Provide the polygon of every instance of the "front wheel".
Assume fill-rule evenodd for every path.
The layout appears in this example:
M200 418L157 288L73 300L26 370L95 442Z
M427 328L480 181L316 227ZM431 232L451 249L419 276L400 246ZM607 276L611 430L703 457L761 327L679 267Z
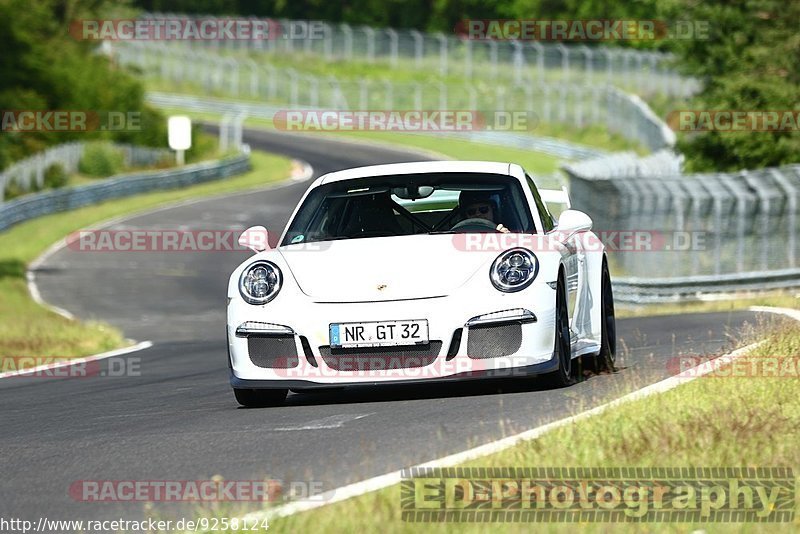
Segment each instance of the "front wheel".
M559 277L556 293L556 311L554 357L558 357L558 369L544 376L546 383L551 387L558 388L567 386L572 383L572 365L568 310L566 300L566 289L563 278Z
M233 388L234 394L237 401L240 405L250 408L255 408L277 406L282 405L287 397L288 389L247 389Z

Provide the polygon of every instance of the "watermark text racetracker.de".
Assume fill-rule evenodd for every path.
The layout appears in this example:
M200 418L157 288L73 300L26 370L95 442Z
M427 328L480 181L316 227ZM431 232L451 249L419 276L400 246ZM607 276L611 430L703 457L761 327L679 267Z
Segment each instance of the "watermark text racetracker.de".
M278 236L258 228L245 229L213 228L188 230L178 229L159 229L131 228L129 229L112 229L80 230L68 235L65 241L68 248L73 251L94 253L109 252L176 252L187 253L198 252L202 253L215 252L251 252L249 248L239 243L240 236L246 237L251 244L265 250L275 246ZM302 245L303 250L320 250L325 247L326 243L309 242Z
M455 28L455 34L464 39L482 41L490 40L501 41L546 41L561 42L650 41L666 39L687 40L709 40L710 28L710 21L696 20L671 21L650 19L587 19L577 20L555 19L551 20L539 19L466 19L458 22Z
M94 253L107 252L250 252L250 248L240 243L240 237L246 237L250 246L256 246L260 251L276 247L278 235L257 227L245 230L237 229L148 229L144 228L81 230L71 233L65 240L68 248L73 251ZM599 251L603 249L620 252L664 252L703 251L707 249L708 233L704 231L663 231L626 229L622 230L602 230L576 234L574 238L580 240L585 251ZM546 235L517 233L464 233L454 234L451 239L452 245L457 251L470 252L503 251L517 247L523 247L535 252L557 250L568 235L555 231ZM334 241L299 241L291 243L292 251L322 251L336 245Z
M457 132L480 131L532 131L539 125L539 116L532 112L521 110L497 111L430 109L390 110L289 110L277 111L273 117L273 123L277 129L288 131L379 131L406 132Z
M86 361L54 356L13 356L0 359L0 375L23 378L65 378L132 377L141 376L141 358L134 356L114 356L106 358Z
M81 132L104 131L121 132L142 130L142 120L141 113L137 111L104 111L82 110L65 110L51 109L49 110L0 110L0 131L7 133L42 132Z
M579 240L584 250L588 252L605 250L619 252L671 252L702 251L706 250L708 237L706 231L673 231L637 230L630 229L626 230L601 230L594 232L582 232L575 235L574 239ZM465 233L452 235L452 245L457 250L467 252L505 251L511 248L521 247L536 252L554 251L559 249L570 236L556 230L550 234L496 233Z
M732 359L724 357L712 358L696 355L683 355L669 358L666 363L666 367L672 376L683 378L693 378L698 377L706 379L712 378L735 379L778 379L782 378L795 379L800 379L800 356L747 355Z
M83 19L75 20L70 24L69 33L75 40L142 41L248 41L325 39L327 25L320 21L279 21L271 19L211 17L158 17L135 19Z
M414 468L404 471L401 486L401 512L403 521L414 522L700 522L790 522L794 520L795 480L791 468L590 468L586 467L514 468Z
M108 503L123 502L173 503L264 502L275 502L289 500L321 500L324 492L324 485L322 481L312 480L287 480L277 479L255 480L226 480L221 477L216 476L209 479L193 480L76 480L69 487L68 492L71 499L78 502Z
M141 519L103 519L93 520L53 519L43 516L35 520L0 517L0 532L26 534L30 532L44 533L67 532L89 533L93 532L110 534L152 532L199 532L264 531L269 529L269 520L265 518L210 517L170 519L158 519L150 517Z
M725 133L734 132L795 132L800 130L800 110L728 110L678 110L670 112L667 117L667 122L673 130L688 132L721 132Z

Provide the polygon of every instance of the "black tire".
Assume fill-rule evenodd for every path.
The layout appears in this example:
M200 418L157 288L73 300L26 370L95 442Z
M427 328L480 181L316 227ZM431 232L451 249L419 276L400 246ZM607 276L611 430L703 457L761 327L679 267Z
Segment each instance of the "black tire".
M282 405L287 397L288 389L245 389L233 388L234 394L237 401L240 405L250 408L272 407Z
M614 303L613 294L609 270L605 259L603 262L601 276L601 349L597 356L593 357L594 372L615 372L616 347L617 341Z
M563 277L559 277L558 284L556 291L556 309L555 332L554 357L558 358L559 365L557 370L544 376L545 381L547 385L553 388L558 388L565 387L571 384L573 380L573 361L571 357L570 340L569 321L566 297L566 289Z

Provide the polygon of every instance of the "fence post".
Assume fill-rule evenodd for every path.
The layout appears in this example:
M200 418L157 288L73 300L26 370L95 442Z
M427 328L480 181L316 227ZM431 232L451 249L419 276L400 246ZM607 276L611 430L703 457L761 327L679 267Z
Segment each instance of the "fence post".
M258 67L255 61L250 58L246 58L245 61L250 71L250 96L258 96L259 79L258 78Z
M233 126L234 128L233 132L234 142L234 146L237 151L241 151L242 147L243 129L243 123L247 115L246 111L242 110L235 116Z
M324 38L323 44L324 56L326 60L331 60L333 53L333 34L331 26L327 23L323 23L323 30Z
M473 78L473 67L472 46L472 42L469 38L463 41L464 47L465 73L465 78L469 80Z
M419 68L422 66L424 38L420 32L416 30L410 30L410 34L414 40L414 44L415 66Z
M220 153L224 154L228 150L229 138L229 132L230 122L232 118L231 113L227 113L220 119L219 134L219 147Z
M339 110L345 110L349 109L347 100L344 96L339 81L332 74L327 77L329 83L332 88L333 95L331 99L332 103L332 108Z
M520 84L522 80L522 76L523 70L525 66L524 57L522 51L522 47L521 43L517 39L510 42L514 49L513 56L513 63L514 77L515 83Z
M358 79L359 91L359 110L365 110L369 109L368 94L367 82L362 79Z
M276 75L276 69L271 65L266 65L262 66L267 72L267 98L272 101L276 100L277 96L277 84L278 78Z
M440 75L445 76L448 71L448 47L447 38L441 32L437 32L435 36L439 40L440 50L439 49L440 56L439 67Z
M309 101L309 106L316 108L319 106L319 81L315 75L309 75L305 78L309 81L310 88Z
M290 68L286 70L290 80L290 106L295 109L298 105L298 75L295 69Z
M537 56L537 78L540 83L544 82L545 71L544 58L544 46L540 43L536 41L531 42L531 47L535 49Z
M561 54L561 61L562 69L567 77L569 77L569 66L570 68L569 53L567 47L560 43L557 43L555 47Z
M394 109L394 96L393 85L391 81L385 79L381 81L384 86L384 100L387 111Z
M348 24L340 24L344 39L344 59L351 60L353 56L353 33L351 28Z
M590 83L594 81L593 64L593 60L594 58L592 50L586 45L581 45L580 49L584 55L585 59L585 80L589 81Z
M386 32L389 37L390 43L390 63L392 66L396 66L398 61L398 36L397 32L393 29L387 27Z
M470 83L466 85L469 96L469 107L470 111L477 111L477 92L474 86Z
M370 63L374 62L375 50L375 30L369 27L361 27L364 32L367 40L367 61Z
M794 184L782 174L781 169L771 169L769 170L775 181L779 184L786 194L787 202L787 207L784 212L788 211L788 219L789 237L787 245L787 257L790 267L795 267L796 263L796 235L795 230L797 226L798 196L798 190Z
M493 79L497 78L498 47L498 43L494 40L487 40L490 52L490 72Z
M231 89L231 93L235 96L239 96L239 89L240 69L239 62L232 57L227 57L224 61L230 68L231 74L230 79Z

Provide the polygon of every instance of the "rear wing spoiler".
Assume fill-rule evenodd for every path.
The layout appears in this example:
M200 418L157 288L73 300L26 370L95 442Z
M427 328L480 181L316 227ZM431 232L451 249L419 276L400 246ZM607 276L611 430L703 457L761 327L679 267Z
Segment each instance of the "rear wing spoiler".
M540 189L539 192L542 199L545 203L554 204L560 204L564 206L564 209L571 209L571 203L568 191L566 186L562 186L561 190Z

